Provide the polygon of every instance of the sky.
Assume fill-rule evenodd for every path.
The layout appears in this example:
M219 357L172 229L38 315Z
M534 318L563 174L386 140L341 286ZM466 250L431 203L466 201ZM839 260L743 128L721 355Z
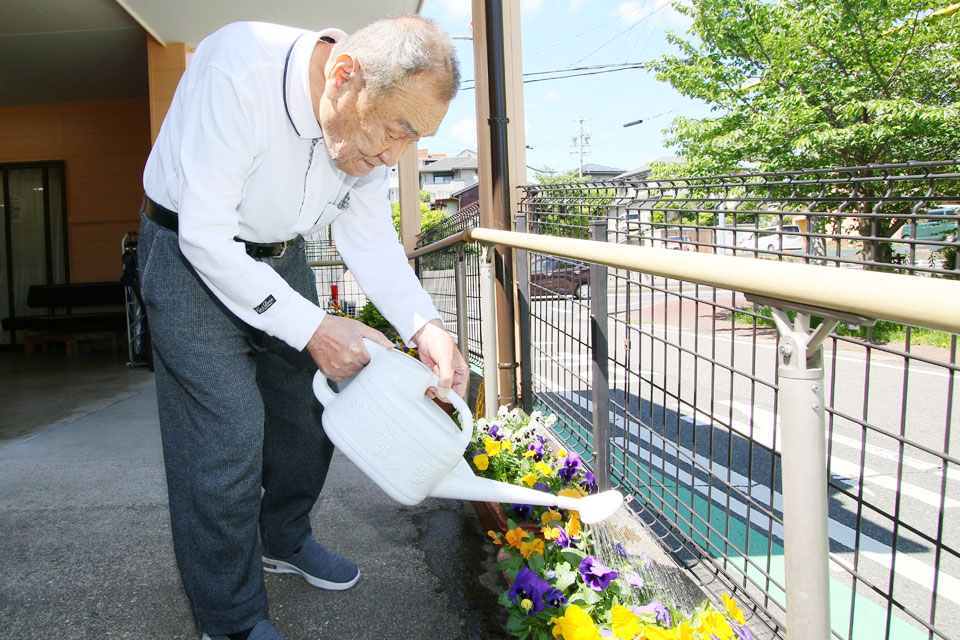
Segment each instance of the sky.
M675 150L665 146L663 131L677 115L700 118L710 115L707 105L682 96L668 84L659 82L650 71L635 69L610 73L524 83L525 123L528 173L532 178L533 169L576 170L580 159L574 141L581 127L591 140L583 161L627 170L636 168L660 157L676 155ZM523 74L596 65L647 62L678 51L664 39L667 31L684 34L691 21L673 8L671 0L505 0L521 2ZM456 154L465 149L476 149L475 91L461 88L436 136L422 139L419 146L433 153ZM471 0L425 0L421 14L436 21L454 37L470 35ZM474 78L472 41L455 39L464 81ZM622 125L638 120L644 122L626 128Z

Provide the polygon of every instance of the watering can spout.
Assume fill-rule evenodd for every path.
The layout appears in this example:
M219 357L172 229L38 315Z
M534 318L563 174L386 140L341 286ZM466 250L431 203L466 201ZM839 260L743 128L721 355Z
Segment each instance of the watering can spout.
M555 495L545 492L479 477L474 474L466 460L461 459L445 478L440 481L429 494L431 497L464 500L539 505L548 507L553 506L568 510L578 511L582 522L592 524L605 520L615 513L624 500L620 491L611 490L579 499Z

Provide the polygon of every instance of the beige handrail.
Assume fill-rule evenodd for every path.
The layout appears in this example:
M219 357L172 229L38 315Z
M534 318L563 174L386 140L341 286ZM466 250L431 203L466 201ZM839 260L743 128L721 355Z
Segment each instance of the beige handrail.
M646 247L634 246L482 228L473 228L464 233L470 240L507 246L707 285L867 317L887 320L960 334L960 281L858 270Z

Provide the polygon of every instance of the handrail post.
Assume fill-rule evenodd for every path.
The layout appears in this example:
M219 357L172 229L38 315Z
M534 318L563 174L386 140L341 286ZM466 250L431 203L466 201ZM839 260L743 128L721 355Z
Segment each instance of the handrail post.
M455 297L457 332L458 344L460 352L465 361L469 361L469 341L466 294L465 259L464 244L457 244L454 267L455 273Z
M845 313L748 294L748 301L768 306L780 335L778 354L781 473L783 512L787 640L830 640L828 489L824 396L823 343L841 321L870 326L873 320ZM811 330L811 315L824 318L820 325ZM792 323L786 310L794 310L795 318Z
M518 314L520 345L521 405L523 411L528 415L533 411L533 389L532 380L534 363L532 358L530 304L529 295L529 273L528 252L524 250L515 250L518 292ZM515 216L516 231L523 233L527 232L526 212L520 211Z
M592 373L593 435L595 457L594 462L594 472L599 491L603 491L611 488L610 473L610 459L608 349L608 336L607 327L608 311L607 288L607 266L595 264L590 266L590 309ZM603 242L607 242L607 219L591 220L591 239Z
M495 251L493 246L483 244L481 248L480 273L480 290L482 307L481 318L484 381L485 417L492 418L497 415L499 399L498 377L499 373L497 350L497 322L495 292L495 275L493 262Z

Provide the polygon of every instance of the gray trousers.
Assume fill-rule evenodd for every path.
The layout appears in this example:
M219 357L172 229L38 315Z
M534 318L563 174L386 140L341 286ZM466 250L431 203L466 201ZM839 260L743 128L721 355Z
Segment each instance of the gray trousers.
M311 532L309 514L323 486L333 449L320 424L322 407L311 392L312 375L318 369L310 356L238 320L206 287L178 249L177 235L143 216L138 243L141 286L153 343L159 413L174 547L181 578L199 630L212 635L240 631L269 616L261 562L261 546L269 556L291 556ZM263 259L302 295L317 303L315 277L306 262L302 238L280 258Z

